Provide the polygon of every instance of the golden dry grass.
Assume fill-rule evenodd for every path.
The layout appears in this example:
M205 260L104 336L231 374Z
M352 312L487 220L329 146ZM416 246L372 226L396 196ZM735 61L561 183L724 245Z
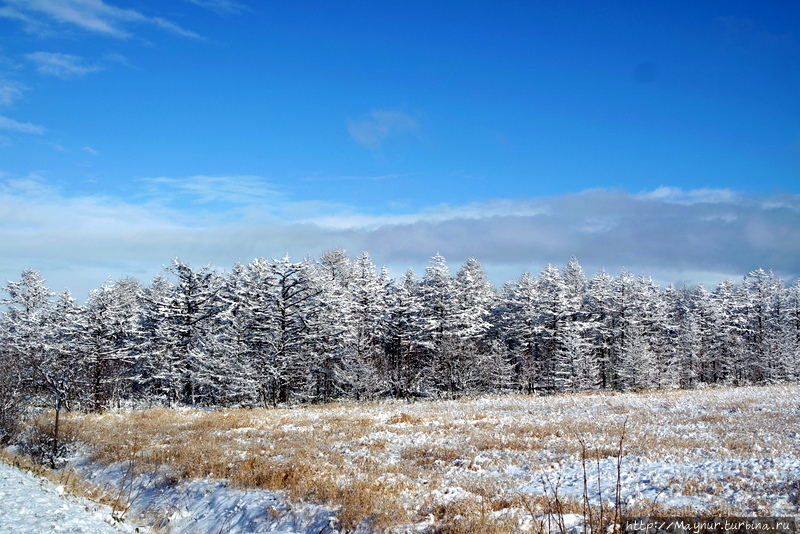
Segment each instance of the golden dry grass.
M555 482L559 464L580 462L584 454L591 486L596 462L617 457L624 426L623 454L647 459L766 457L776 452L799 451L793 435L800 421L797 411L783 406L800 391L775 388L741 388L736 395L725 390L652 392L640 394L589 394L546 397L513 396L424 403L339 403L299 408L219 410L157 409L117 413L71 414L63 419L64 434L91 447L91 461L106 464L128 462L134 474L161 473L166 480L207 477L225 479L236 486L285 491L288 499L313 501L338 507L340 524L347 528L368 523L376 532L427 521L431 532L459 534L469 532L502 533L519 531L521 518L531 519L548 513L585 513L585 501L572 495L561 496ZM743 473L740 480L675 479L668 484L680 486L683 495L702 494L712 498L732 483L757 493L758 487ZM520 475L506 474L506 468L524 469L530 479L540 473L554 479L540 492L520 491ZM638 501L628 507L629 513L686 513L688 509L663 503ZM747 510L710 500L706 509L741 515L768 508L754 495ZM768 403L761 402L770 395L784 400Z

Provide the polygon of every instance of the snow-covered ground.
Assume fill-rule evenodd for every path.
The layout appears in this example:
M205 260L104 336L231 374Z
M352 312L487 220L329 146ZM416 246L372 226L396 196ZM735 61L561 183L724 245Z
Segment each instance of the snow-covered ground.
M234 488L222 481L205 479L189 479L174 483L165 483L161 477L149 475L130 480L126 465L121 463L105 467L75 459L72 466L100 487L117 488L121 480L125 489L125 497L130 499L132 512L139 518L149 520L161 531L171 534L247 534L265 532L276 534L338 534L336 517L332 509L310 503L288 503L282 493L264 490Z
M162 517L153 528L153 532L205 534L246 534L258 532L270 532L274 534L295 534L311 532L322 534L339 532L334 514L328 509L310 504L287 505L276 493L262 490L248 491L233 489L218 481L196 480L188 481L168 490L155 486L143 479L131 488L136 493L135 511L144 519L152 515L147 511L158 511ZM69 494L62 485L55 485L44 479L0 461L0 533L29 534L42 534L50 532L64 534L96 534L147 533L151 528L132 523L108 506ZM119 465L93 472L88 476L98 481L117 482L125 476Z
M580 511L584 496L594 508L612 509L618 493L624 510L634 515L696 513L747 516L800 516L800 385L775 387L656 392L641 394L590 394L547 397L512 396L411 403L392 402L314 406L276 410L127 412L85 416L79 419L96 450L107 446L116 456L90 460L90 449L80 448L70 466L98 486L120 493L120 484L132 504L130 513L138 522L155 522L168 534L282 532L334 534L341 531L347 509L372 516L374 522L355 520L356 532L421 532L441 524L460 525L462 533L481 521L509 526L492 532L538 532L542 512L557 499L572 506L566 512ZM293 479L282 491L247 487L247 479L263 488L265 475L290 466ZM581 518L570 514L568 523L581 533ZM136 447L127 453L119 447L126 440ZM394 514L387 518L374 519L388 510Z
M0 533L29 534L41 534L49 532L68 534L117 534L136 530L131 525L114 521L111 509L86 500L65 495L63 486L56 486L29 473L0 462ZM116 528L109 523L118 523Z

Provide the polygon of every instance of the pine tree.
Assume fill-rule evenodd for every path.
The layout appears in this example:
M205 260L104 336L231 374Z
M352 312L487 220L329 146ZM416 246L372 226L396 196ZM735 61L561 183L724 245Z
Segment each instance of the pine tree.
M664 315L658 341L658 360L656 364L660 387L668 387L679 386L683 388L694 388L697 382L702 342L700 327L702 304L697 302L700 298L702 287L693 290L686 287L677 288L671 285L664 290L662 297L664 304Z
M723 280L715 289L712 300L716 310L718 321L714 329L713 338L713 361L716 372L707 378L712 382L717 383L726 383L734 385L743 385L749 381L748 370L747 353L744 349L744 342L747 304L742 287L729 280Z
M800 379L800 279L798 279L786 290L786 305L782 329L784 344L783 353L787 370L786 381L790 383L797 383Z
M587 334L592 353L597 366L598 384L599 389L612 389L616 387L616 380L617 348L615 341L616 324L618 320L614 294L614 279L605 272L601 270L592 277L587 293L587 309L588 315Z
M9 355L21 362L25 362L32 357L34 361L45 350L46 318L52 305L51 298L55 295L44 286L44 280L38 271L32 270L26 270L21 273L20 281L15 282L9 281L4 289L10 295L0 303L7 308L3 315L3 322L5 326L3 344Z
M85 354L85 363L90 392L92 409L99 410L107 406L112 402L119 402L127 378L133 365L134 349L140 313L139 295L141 288L137 280L127 277L115 282L108 282L99 289L91 291L85 308L82 329L83 350Z
M4 337L2 343L4 350L4 357L14 361L16 369L15 375L21 385L35 390L41 387L54 387L49 382L54 378L53 370L49 368L52 337L49 336L48 321L53 306L52 297L56 296L44 285L44 280L38 271L26 270L21 273L20 281L15 282L9 281L4 289L10 295L0 302L6 309L2 317ZM61 400L57 399L56 403L60 405Z
M590 330L588 304L588 282L582 268L575 257L571 257L564 269L562 275L566 287L567 315L565 319L563 343L566 351L569 354L572 390L577 391L591 390L597 388L599 371L596 358L592 352L589 337Z
M218 296L222 288L222 280L218 273L207 266L197 270L176 258L165 271L177 279L175 284L164 284L162 279L155 280L157 290L145 293L149 305L145 310L153 315L144 319L152 329L150 347L153 353L149 363L153 366L150 371L155 387L165 398L168 404L214 404L218 400L220 384L224 381L225 370L219 368L215 352L214 328L222 303Z
M767 272L762 269L758 269L749 273L743 280L743 288L746 299L746 311L744 336L745 346L749 356L746 377L749 383L773 383L784 374L780 364L780 353L778 355L781 295L783 282L771 272Z
M476 344L482 341L491 327L489 320L490 311L495 302L497 297L496 293L480 263L475 258L469 258L457 272L452 285L454 303L453 332L456 337L465 341Z
M389 317L386 336L386 368L392 394L397 398L412 398L423 394L430 362L426 338L426 321L423 315L423 306L420 288L421 282L410 268L404 275L397 286L388 288L386 299L387 309Z
M313 283L308 263L292 263L287 255L279 260L254 260L249 267L257 273L250 277L257 281L258 293L254 295L251 307L255 331L254 340L258 347L257 375L260 383L260 397L265 404L287 403L296 396L301 400L308 400L313 394L315 383L313 375L318 362L315 325L320 308L319 297L321 292Z
M83 368L73 360L73 356L63 350L66 340L62 335L66 333L65 326L69 323L74 306L74 301L67 291L62 294L56 306L51 299L54 295L44 284L44 280L36 270L24 270L19 282L9 282L5 290L10 296L1 302L8 307L3 317L6 351L3 356L15 358L17 365L16 377L21 387L36 396L42 396L53 410L54 416L53 432L46 450L33 451L55 468L64 451L60 439L59 428L61 412L77 399L81 384L80 375Z
M496 291L489 281L488 276L476 258L469 258L457 272L452 284L454 311L450 340L454 351L454 370L457 376L452 379L458 391L475 391L485 382L485 375L491 371L483 367L488 357L494 368L494 372L498 370L497 353L491 345L488 335L492 326L489 320L491 311L497 300Z
M260 382L258 371L258 363L260 355L260 345L257 338L257 327L254 308L261 290L261 278L254 276L255 270L237 261L228 275L219 294L220 304L220 312L216 320L218 332L216 336L217 348L227 374L222 387L222 402L226 405L254 406L265 401L259 396Z
M502 336L512 355L512 362L515 372L517 385L526 393L532 393L536 391L542 379L542 367L539 356L539 338L538 334L539 314L537 307L538 300L538 281L532 277L529 273L525 272L516 281L508 283L504 286L501 299L503 314Z
M389 283L385 271L379 276L368 253L364 252L353 263L351 281L349 291L351 322L351 342L339 372L339 381L344 384L349 394L357 399L364 397L372 397L387 389L385 352L386 326L388 311L386 290Z
M485 277L480 266L476 261L469 262L462 268L460 281L451 278L445 259L437 254L430 261L420 287L422 300L424 324L424 337L430 356L430 367L427 371L430 383L441 394L451 396L462 393L477 379L475 375L476 342L489 326L485 321L489 304L482 282ZM468 288L476 289L477 295L467 295Z

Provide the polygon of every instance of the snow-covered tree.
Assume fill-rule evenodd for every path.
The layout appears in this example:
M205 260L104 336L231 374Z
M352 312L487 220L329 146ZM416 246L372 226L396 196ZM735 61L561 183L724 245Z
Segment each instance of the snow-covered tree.
M138 324L141 311L139 297L141 286L135 278L126 277L114 282L108 282L99 289L91 291L85 309L81 327L84 357L92 408L98 410L106 406L111 402L119 400L133 364L134 348L137 341Z
M612 389L616 387L616 379L615 375L618 364L618 349L615 335L618 320L614 294L614 279L604 271L600 270L591 278L587 292L587 338L597 367L598 385L600 389Z
M538 344L538 337L539 314L537 306L538 281L525 271L517 280L505 285L502 292L501 305L502 329L503 337L512 357L511 361L515 369L516 381L519 386L524 392L531 393L537 391L543 372L543 367L539 357Z
M364 252L352 264L349 292L350 334L349 345L344 353L338 373L338 379L347 394L359 399L365 396L370 397L386 390L388 384L386 378L385 340L387 332L386 323L388 315L387 288L389 284L385 271L379 275L368 253Z
M539 340L538 357L541 367L541 378L540 387L549 392L557 392L572 389L574 375L572 365L572 355L570 351L571 339L575 334L569 330L571 317L577 310L572 310L566 284L558 268L549 264L540 274L536 297L539 314L537 329Z
M350 259L344 249L336 248L322 253L317 261L313 263L312 279L319 292L317 299L319 306L314 327L315 333L315 357L311 367L311 381L309 394L318 399L327 399L339 394L342 388L349 389L354 385L349 382L354 377L349 368L359 366L362 362L357 361L355 354L357 341L352 295L353 271ZM361 389L355 385L356 391Z
M497 296L495 289L489 281L488 276L476 258L469 258L457 272L452 284L454 312L453 323L453 334L458 338L467 342L476 343L483 341L491 326L489 319L490 311L496 300Z
M746 350L750 357L747 372L747 381L753 383L772 383L782 378L785 373L782 364L782 357L779 353L783 282L771 272L758 269L749 273L744 279L742 284L746 301L746 314L743 333Z
M14 425L16 402L23 398L42 406L103 408L127 398L144 403L249 405L315 401L336 397L360 399L386 395L405 398L434 394L447 395L517 389L530 393L615 389L635 389L795 382L800 380L800 281L788 288L771 272L757 268L739 282L723 281L711 293L702 286L659 289L650 279L623 271L615 279L601 270L589 280L574 257L561 269L549 264L536 278L526 272L497 291L478 261L470 257L452 277L444 258L437 254L430 261L421 281L410 270L397 283L376 268L367 252L351 260L343 249L334 249L296 264L285 258L237 263L225 277L209 267L196 270L177 259L146 287L130 277L107 283L91 292L85 305L78 305L67 291L54 298L37 271L23 271L20 281L8 282L0 322L0 441Z
M786 291L786 303L782 325L783 347L782 353L787 370L786 381L792 383L797 383L800 379L800 279L797 279Z
M29 269L22 272L20 280L15 282L9 281L4 289L8 296L0 302L7 309L3 314L4 332L6 337L3 341L4 347L11 356L22 361L35 357L45 349L46 337L46 317L52 306L51 300L54 295L44 284L44 280L38 271Z
M460 280L452 279L445 258L437 254L430 261L420 287L425 344L430 356L430 366L427 371L429 381L438 392L448 395L458 394L468 389L474 378L474 364L478 349L476 342L489 326L485 321L488 311L489 302L484 290L482 269L476 261L468 262L460 271ZM476 289L477 295L467 295L469 288Z
M704 355L704 360L712 362L705 369L714 371L704 377L705 381L716 383L727 383L735 385L741 385L747 382L748 369L747 354L743 346L743 338L746 316L746 300L742 287L729 280L724 280L715 287L712 300L717 320L710 343L712 347L710 355Z
M617 366L617 388L639 390L660 386L655 348L662 318L662 310L658 290L651 279L642 276L636 277L624 270L616 280L615 303L615 347L618 355Z
M312 281L310 269L307 263L293 263L287 255L278 260L255 259L248 267L253 291L249 305L254 331L253 337L256 375L259 383L259 397L264 404L288 403L295 396L306 400L313 395L314 383L313 374L318 363L315 326L320 307L319 299L320 291Z
M165 284L162 278L155 280L151 290L143 294L148 306L144 309L152 315L144 318L149 337L150 363L150 377L155 388L165 399L168 404L213 404L217 399L219 386L225 377L225 368L219 368L215 351L214 326L221 311L221 300L218 296L222 288L222 277L208 266L195 270L189 265L176 258L165 270L177 280L175 284Z
M423 306L419 279L410 268L404 275L398 285L388 289L386 298L389 317L386 336L386 373L390 384L391 392L396 398L412 398L423 393L428 370L430 366L429 352L427 348L426 331L427 322L423 316Z
M656 362L656 370L660 387L678 386L690 389L696 385L703 341L701 327L704 304L701 299L708 300L708 292L700 285L694 290L687 287L676 288L670 284L661 295L664 307L664 313L657 343L658 358Z
M0 356L14 359L16 366L15 378L21 388L36 396L42 396L54 413L54 428L47 451L40 451L55 468L57 458L61 455L59 431L60 414L72 401L77 399L82 383L81 376L83 368L71 352L64 350L68 342L66 337L76 314L74 301L68 291L63 292L56 304L51 300L54 295L44 284L44 280L36 270L24 270L18 282L9 282L5 290L10 296L1 302L8 307L3 316L4 351Z

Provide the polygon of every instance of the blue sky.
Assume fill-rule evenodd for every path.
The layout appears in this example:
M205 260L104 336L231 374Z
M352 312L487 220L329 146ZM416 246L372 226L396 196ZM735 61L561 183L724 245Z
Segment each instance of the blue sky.
M39 269L56 292L68 286L78 298L107 279L131 274L146 282L175 256L200 266L209 262L223 270L256 257L305 256L341 245L354 255L365 250L397 276L411 266L421 273L429 257L441 252L455 270L468 256L478 257L497 284L575 255L588 273L628 269L660 282L712 284L763 266L790 281L800 273L800 6L795 2L558 1L268 2L245 0L0 0L0 276L14 280L25 267Z

